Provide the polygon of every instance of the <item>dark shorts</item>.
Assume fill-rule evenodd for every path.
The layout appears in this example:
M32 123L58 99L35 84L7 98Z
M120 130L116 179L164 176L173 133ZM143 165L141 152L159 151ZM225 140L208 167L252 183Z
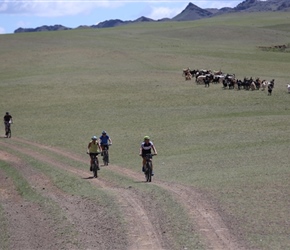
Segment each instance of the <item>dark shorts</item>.
M98 154L96 153L89 153L91 159L93 159L95 156L97 159Z
M151 153L144 153L146 154L142 153L142 158L145 159L146 157L146 155L150 154L151 156ZM148 157L151 159L152 159L152 156Z
M109 150L109 146L107 144L103 144L103 146L101 143L101 146L102 150Z

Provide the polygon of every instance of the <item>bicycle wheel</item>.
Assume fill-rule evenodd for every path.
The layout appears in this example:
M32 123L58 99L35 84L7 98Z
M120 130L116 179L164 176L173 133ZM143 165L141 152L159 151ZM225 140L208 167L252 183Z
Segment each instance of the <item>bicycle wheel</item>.
M9 127L8 132L8 133L7 137L10 138L11 138L11 129Z
M104 152L103 158L103 162L106 167L108 164L108 159L109 155L108 157L108 152L106 149Z
M94 178L97 178L98 176L98 172L97 174L98 171L96 163L93 163L93 170Z
M7 138L11 138L11 131L10 127L6 127L5 130L5 134Z
M152 166L151 162L148 162L146 165L146 170L147 168L146 173L146 180L147 182L151 182L152 174Z

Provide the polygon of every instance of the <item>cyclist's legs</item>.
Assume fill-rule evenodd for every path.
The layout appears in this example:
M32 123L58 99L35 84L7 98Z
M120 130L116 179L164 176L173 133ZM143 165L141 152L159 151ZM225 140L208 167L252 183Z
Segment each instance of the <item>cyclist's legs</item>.
M144 155L142 155L142 172L145 172L146 159Z
M145 168L146 164L146 157L144 156L142 156L142 170L144 166ZM152 168L152 172L153 170L153 163L152 159L150 159Z
M5 134L7 137L9 129L9 124L10 126L9 122L4 121L6 122L4 122L5 126Z
M89 153L90 159L90 165L94 164L93 163L93 161L94 157L93 159L94 154L93 153Z
M142 157L142 166L145 166L146 162L146 159L143 155Z
M109 149L108 145L104 144L101 145L102 150L106 150L104 149L108 150L109 150Z

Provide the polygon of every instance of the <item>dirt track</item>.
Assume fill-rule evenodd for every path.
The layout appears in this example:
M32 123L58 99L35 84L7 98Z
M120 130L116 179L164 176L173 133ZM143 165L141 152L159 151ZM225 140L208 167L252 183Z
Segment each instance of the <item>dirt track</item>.
M122 188L115 184L106 180L101 176L97 179L88 179L91 185L100 188L109 193L119 206L125 221L125 231L117 221L105 219L97 203L91 200L70 195L57 188L51 180L44 174L28 164L24 164L17 156L18 151L39 161L67 171L76 176L87 180L88 172L65 164L39 151L33 150L33 147L39 148L86 165L88 161L86 157L80 157L66 151L18 138L11 138L18 144L6 143L4 139L0 141L0 160L7 162L20 173L34 190L51 200L61 209L66 219L59 223L55 222L50 211L42 206L25 200L18 194L15 186L4 172L0 172L0 201L4 211L8 226L8 232L11 237L9 241L9 249L142 249L173 249L173 243L167 235L159 228L169 227L156 219L163 214L153 208L133 190L129 188ZM244 249L230 232L219 215L211 204L205 199L203 195L191 187L155 180L151 185L156 185L172 194L175 200L183 206L189 217L193 228L197 230L202 240L201 244L207 249ZM143 176L130 170L122 168L116 165L109 165L109 169L135 181L143 181ZM20 237L12 238L15 233ZM170 231L170 227L165 229Z

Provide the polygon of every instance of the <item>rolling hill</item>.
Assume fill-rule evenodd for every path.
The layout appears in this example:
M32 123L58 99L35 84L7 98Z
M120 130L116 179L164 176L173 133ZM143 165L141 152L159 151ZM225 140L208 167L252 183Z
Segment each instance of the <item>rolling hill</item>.
M107 28L121 26L134 23L145 22L157 22L180 21L188 21L195 20L212 17L212 16L238 12L246 12L285 11L290 11L290 4L289 0L269 0L265 1L255 0L246 0L232 8L226 7L219 9L203 9L192 3L189 3L185 9L179 14L172 18L163 18L158 20L154 20L143 16L134 20L122 21L124 20L116 19L106 20L96 25L88 26L84 26L80 25L80 26L76 28ZM51 26L44 25L36 28L19 28L14 31L14 33L31 32L51 31L64 30L69 30L73 28L71 28L60 25Z

